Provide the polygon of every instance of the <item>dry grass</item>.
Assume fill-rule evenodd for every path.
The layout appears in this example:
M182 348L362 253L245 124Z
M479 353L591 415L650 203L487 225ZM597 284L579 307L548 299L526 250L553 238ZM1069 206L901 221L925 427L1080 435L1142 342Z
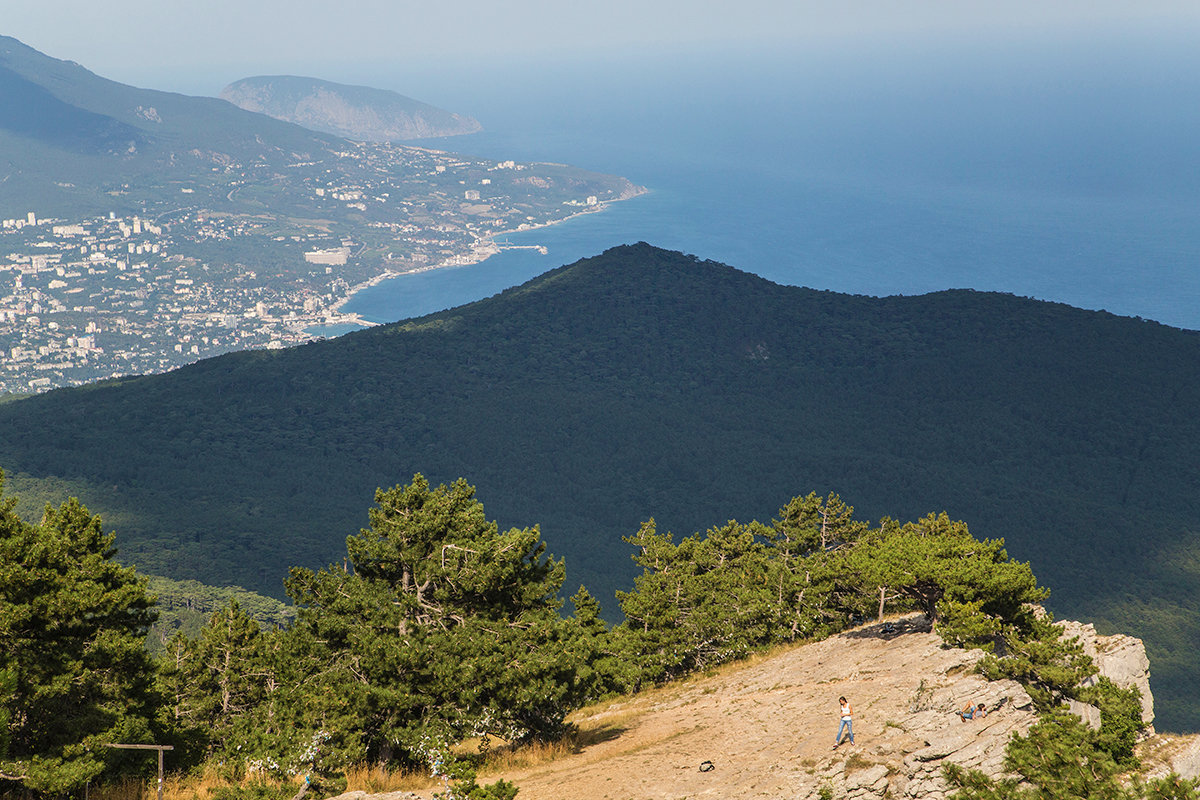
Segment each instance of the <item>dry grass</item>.
M260 774L252 775L240 781L233 780L218 768L210 766L197 774L167 776L164 782L163 800L210 800L220 794L228 796L231 790L249 797L290 797L299 791L303 779L299 777L289 780L281 780ZM390 769L376 765L359 765L346 770L347 791L360 790L372 794L395 792L417 792L439 787L439 783L426 773ZM126 779L120 782L90 787L87 800L157 800L156 780L151 778L144 780Z
M847 775L873 767L875 763L857 752L852 754L846 761L844 767Z
M581 717L574 731L558 741L518 744L493 741L484 754L479 771L482 776L542 765L583 751L589 747L618 737L639 717L648 711L653 702L628 709L630 698L624 697L595 705L577 713ZM257 774L236 782L225 770L209 764L199 773L168 775L164 782L163 800L213 800L219 793L227 796L232 789L250 796L290 797L299 790L302 778L285 781ZM347 791L360 790L369 794L397 792L419 792L441 788L441 782L424 771L399 770L376 764L360 764L346 770ZM143 780L128 779L115 783L91 787L87 800L157 800L156 781L151 778ZM479 754L480 740L466 740L456 749L461 755ZM663 692L652 690L644 694L662 697ZM645 699L643 694L634 699Z
M540 766L568 756L578 754L590 747L619 737L644 710L609 713L604 713L602 704L578 713L588 715L576 723L576 729L559 740L551 742L511 743L502 743L487 750L479 771L481 775L493 775Z
M440 785L437 780L425 772L389 769L385 766L364 764L351 767L346 771L347 791L360 790L370 794L407 791L414 792L425 790Z
M152 780L147 787L147 782L127 778L118 782L89 788L87 795L90 800L145 800L147 788L151 798L156 797L155 785Z
M618 735L620 732L606 727L600 727L590 731L578 731L554 742L535 742L518 745L507 745L495 748L488 753L482 766L482 771L486 773L499 773L542 765L580 752L588 746Z
M199 773L182 775L169 775L164 778L163 793L164 800L208 800L220 792L227 792L232 789L243 790L249 795L262 795L264 790L273 796L290 797L299 791L301 779L281 780L261 775L250 776L240 782L232 780L218 769L210 766ZM88 800L157 800L157 787L155 778L140 780L127 778L117 782L90 787L87 793Z

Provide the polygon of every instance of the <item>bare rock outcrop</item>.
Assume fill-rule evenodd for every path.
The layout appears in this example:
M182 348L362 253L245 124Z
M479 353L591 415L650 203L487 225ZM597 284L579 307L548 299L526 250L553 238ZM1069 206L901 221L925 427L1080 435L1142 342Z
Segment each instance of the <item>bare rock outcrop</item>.
M1154 734L1138 746L1138 755L1146 769L1147 777L1156 778L1173 773L1187 779L1200 778L1200 735Z
M822 641L782 651L587 710L573 718L594 740L577 752L540 765L480 776L483 783L502 777L519 785L522 800L577 798L648 800L671 797L706 798L812 798L826 789L849 800L934 800L948 795L942 767L952 763L997 777L1002 774L1005 749L1013 733L1025 733L1039 719L1028 693L1015 681L986 681L975 669L983 653L946 648L919 614L886 624L869 624ZM1090 625L1063 623L1069 635L1079 636L1104 673L1120 685L1138 685L1150 701L1144 650L1135 638L1098 636ZM1175 737L1152 737L1161 751L1149 760L1162 766L1159 772L1200 770L1200 743ZM840 695L853 704L855 743L834 747ZM989 711L984 718L964 719L956 712L982 702ZM1093 718L1095 709L1080 704L1079 714Z
M1038 719L1028 695L1015 681L986 681L974 671L982 652L946 649L918 615L887 626L872 624L828 639L622 701L578 721L585 726L603 726L611 718L614 734L580 753L541 768L513 771L502 776L516 782L526 800L568 797L655 798L682 796L693 798L814 797L827 785L836 796L864 800L888 797L937 798L947 793L941 771L946 762L998 774L1011 733L1026 731ZM837 726L838 696L847 696L855 709L855 743L831 749ZM988 707L986 718L964 720L956 713L969 703ZM716 768L702 773L696 767L711 760Z
M1084 652L1094 660L1098 669L1098 676L1108 677L1113 683L1122 688L1135 687L1141 692L1142 718L1151 732L1154 719L1153 698L1150 688L1150 663L1143 643L1140 639L1120 634L1104 636L1098 634L1092 624L1061 620L1057 624L1063 627L1065 638L1078 638Z
M937 652L928 652L923 668L929 677L920 678L906 710L884 730L879 742L864 750L866 755L845 760L835 759L823 773L836 793L860 800L888 797L929 798L944 797L947 789L941 770L948 762L990 774L1000 774L1006 745L1014 732L1024 733L1038 720L1030 698L1024 688L1012 681L986 682L973 671L983 653L939 648ZM887 780L866 782L865 777L874 777L877 769L860 770L863 760L879 759L878 767L885 767ZM965 719L958 713L967 706L983 703L988 715L982 718Z

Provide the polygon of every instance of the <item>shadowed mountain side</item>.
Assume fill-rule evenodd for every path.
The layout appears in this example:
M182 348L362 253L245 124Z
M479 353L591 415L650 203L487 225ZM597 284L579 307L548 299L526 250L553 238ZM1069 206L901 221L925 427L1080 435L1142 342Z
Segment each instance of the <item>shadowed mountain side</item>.
M63 102L55 97L50 92L9 69L0 65L0 127L15 134L37 138L45 143L86 151L100 151L132 152L145 138L141 131L107 116L84 110Z
M978 537L1006 537L1011 556L1031 561L1058 614L1085 617L1145 638L1154 664L1160 729L1200 727L1199 668L1189 656L1200 641L1200 623L1191 599L1200 586L1198 471L1194 456L1200 446L1200 337L1158 324L998 294L963 291L880 299L780 286L732 268L639 243L563 267L493 298L442 313L289 350L228 355L163 375L60 391L0 406L0 461L29 505L67 487L115 527L124 558L152 572L246 587L277 595L288 565L319 565L339 556L345 536L365 524L374 489L407 481L418 470L437 483L463 476L475 485L489 515L505 526L539 523L553 553L567 558L570 586L581 581L605 601L633 578L630 549L620 538L654 515L661 529L686 533L736 518L769 520L796 493L837 491L868 520L887 514L906 520L940 509L967 522Z

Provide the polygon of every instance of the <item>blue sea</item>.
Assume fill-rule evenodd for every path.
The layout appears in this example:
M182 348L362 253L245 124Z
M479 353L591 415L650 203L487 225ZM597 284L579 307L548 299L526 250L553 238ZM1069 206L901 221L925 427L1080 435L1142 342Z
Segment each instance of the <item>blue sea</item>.
M341 76L408 94L479 118L486 132L420 144L488 158L560 162L624 176L649 189L647 194L556 226L507 237L514 243L545 245L549 252L507 251L482 263L401 277L358 293L346 308L385 323L482 299L551 269L623 243L642 241L723 262L780 283L869 295L917 294L950 288L996 290L1200 330L1200 51L1186 32L1144 30L1092 33L1070 39L1013 33L974 40L836 43L799 52L720 52L624 53L605 59L564 56L560 61L470 65Z

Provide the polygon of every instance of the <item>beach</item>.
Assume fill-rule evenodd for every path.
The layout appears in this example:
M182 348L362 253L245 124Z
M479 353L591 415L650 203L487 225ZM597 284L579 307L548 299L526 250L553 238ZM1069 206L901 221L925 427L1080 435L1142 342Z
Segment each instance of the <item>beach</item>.
M635 186L633 190L615 198L582 208L560 218L537 224L524 223L514 228L492 232L475 240L469 249L436 262L400 270L388 269L353 286L324 312L333 326L353 325L365 327L381 324L381 320L372 318L360 311L347 311L345 307L364 291L377 288L391 281L442 270L479 265L507 250L534 250L545 256L548 251L544 245L527 243L513 244L496 240L554 227L572 220L606 211L613 204L649 193L645 187Z

